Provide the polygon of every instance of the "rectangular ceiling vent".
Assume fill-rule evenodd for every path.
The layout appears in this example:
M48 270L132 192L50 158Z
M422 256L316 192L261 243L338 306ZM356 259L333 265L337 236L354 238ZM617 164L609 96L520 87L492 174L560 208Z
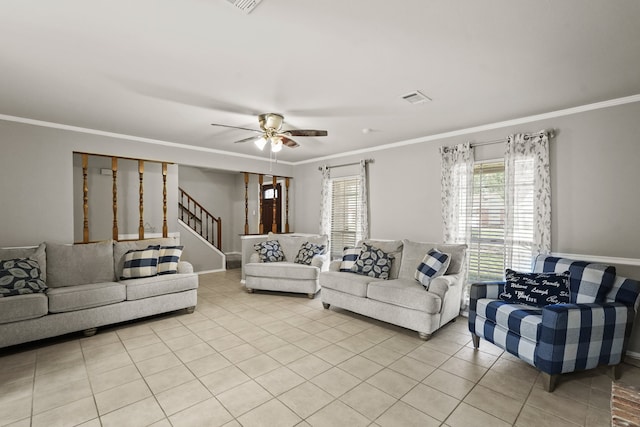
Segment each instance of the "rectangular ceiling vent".
M430 101L431 101L431 99L419 91L415 91L403 96L402 97L402 98L412 104L416 104L423 103Z
M245 13L248 14L259 4L263 0L226 0L231 4Z

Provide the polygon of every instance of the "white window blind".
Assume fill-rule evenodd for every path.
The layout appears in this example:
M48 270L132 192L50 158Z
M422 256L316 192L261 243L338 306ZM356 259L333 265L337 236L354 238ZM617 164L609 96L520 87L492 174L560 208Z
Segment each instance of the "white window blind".
M361 204L360 185L360 180L359 176L345 177L331 179L332 193L331 216L331 258L337 258L341 257L344 246L354 246L362 236L358 235Z
M505 241L505 172L504 161L481 162L474 165L474 172L471 216L471 233L469 247L469 281L503 280L505 267L520 271L531 271L531 250L533 239L533 199L534 191L533 162L529 160L521 160L532 164L518 165L514 183L515 201L512 214L514 226L513 241ZM511 265L504 265L507 251L513 252Z

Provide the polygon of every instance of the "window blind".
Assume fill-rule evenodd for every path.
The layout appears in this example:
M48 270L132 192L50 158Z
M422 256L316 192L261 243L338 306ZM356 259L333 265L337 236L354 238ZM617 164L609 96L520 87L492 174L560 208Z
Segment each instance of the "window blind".
M360 198L360 178L356 176L336 178L331 180L332 190L331 221L331 258L338 258L342 256L342 251L345 246L354 246L361 237L357 235L359 230L358 223L360 216L361 201Z

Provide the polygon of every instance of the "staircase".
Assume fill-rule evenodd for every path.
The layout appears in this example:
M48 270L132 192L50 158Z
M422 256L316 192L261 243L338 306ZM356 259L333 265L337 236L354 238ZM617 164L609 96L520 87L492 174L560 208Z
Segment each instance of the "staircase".
M186 224L199 235L219 250L222 251L222 222L220 217L215 217L187 193L181 188L179 188L179 197L178 202L179 214L179 219Z

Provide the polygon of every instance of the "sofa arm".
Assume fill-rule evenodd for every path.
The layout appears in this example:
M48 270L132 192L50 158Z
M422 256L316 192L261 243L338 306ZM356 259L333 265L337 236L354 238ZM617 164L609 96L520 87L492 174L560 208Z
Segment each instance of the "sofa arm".
M480 282L471 284L470 291L470 297L468 315L468 326L471 333L475 336L475 325L477 301L484 298L498 299L501 292L503 291L505 283L504 281L494 281L492 282Z
M252 253L249 259L249 263L261 263L262 261L258 253Z
M177 267L177 273L182 274L186 274L193 273L194 271L192 264L186 261L179 261Z
M327 271L329 267L330 261L330 255L328 253L317 255L311 258L311 266L313 266L317 267L322 271Z
M632 308L620 303L612 302L607 303L573 304L561 304L549 305L543 308L539 342L536 350L534 362L537 368L551 375L594 368L601 364L616 365L622 361L628 340L631 333L635 312Z
M446 294L450 287L455 285L459 281L460 275L444 275L435 278L429 283L428 292L434 293L444 300Z
M331 260L329 264L328 271L340 271L341 260Z

